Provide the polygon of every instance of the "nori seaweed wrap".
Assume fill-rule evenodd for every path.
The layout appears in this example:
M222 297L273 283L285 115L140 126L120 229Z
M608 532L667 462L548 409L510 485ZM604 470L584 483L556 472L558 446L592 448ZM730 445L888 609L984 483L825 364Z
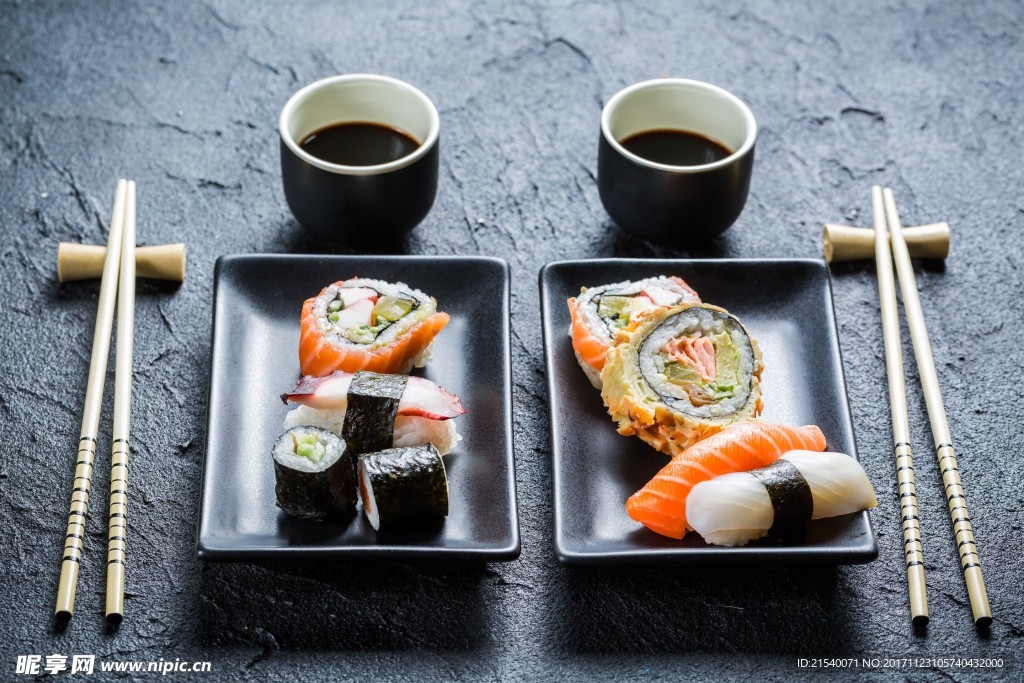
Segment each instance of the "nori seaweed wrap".
M443 460L436 448L429 444L422 448L393 448L360 456L358 465L359 487L365 513L373 528L379 531L398 531L438 521L448 515L448 484Z
M346 456L346 447L344 441L328 431L310 426L299 426L286 431L275 443L273 453L275 468L277 505L289 515L307 520L346 520L354 514L356 506L355 470L351 458Z
M409 378L404 375L390 375L364 371L354 374L347 395L347 406L342 433L354 464L359 454L383 450L391 447L398 408Z

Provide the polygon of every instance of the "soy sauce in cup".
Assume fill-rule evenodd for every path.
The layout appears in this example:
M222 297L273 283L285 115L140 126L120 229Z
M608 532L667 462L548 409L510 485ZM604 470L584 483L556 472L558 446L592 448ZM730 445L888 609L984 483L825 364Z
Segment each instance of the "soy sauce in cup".
M694 166L713 163L726 158L733 152L719 142L699 133L685 130L659 129L635 134L620 141L621 145L628 151L638 156L653 162L674 166Z
M371 74L344 74L323 79L298 90L283 106L279 120L281 167L285 200L297 220L316 237L331 242L389 243L409 233L425 218L435 200L439 170L439 117L435 105L419 89L394 78Z
M300 143L300 147L305 151L328 163L352 166L370 166L389 163L405 157L415 151L421 144L404 131L393 127L370 122L353 122L333 125L313 132Z
M757 127L751 110L735 96L714 85L687 79L666 78L642 82L625 88L611 98L601 112L597 182L600 198L614 224L645 239L683 244L712 239L728 229L739 216L747 198L753 164Z

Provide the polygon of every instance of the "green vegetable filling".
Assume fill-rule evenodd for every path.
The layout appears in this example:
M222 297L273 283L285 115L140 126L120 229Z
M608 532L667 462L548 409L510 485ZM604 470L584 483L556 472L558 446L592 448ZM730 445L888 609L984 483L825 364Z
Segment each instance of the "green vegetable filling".
M297 456L304 457L315 463L321 462L326 453L326 447L321 443L314 434L307 434L299 437L295 441L295 453Z
M632 297L610 295L601 297L598 302L598 315L603 319L610 329L615 330L621 329L628 325L632 316L633 302Z
M363 325L350 328L342 332L343 336L355 343L362 344L370 344L376 339L378 335L392 323L386 321L373 326Z
M376 318L390 322L394 322L409 314L414 308L416 303L414 300L384 295L379 298L374 308L374 314Z

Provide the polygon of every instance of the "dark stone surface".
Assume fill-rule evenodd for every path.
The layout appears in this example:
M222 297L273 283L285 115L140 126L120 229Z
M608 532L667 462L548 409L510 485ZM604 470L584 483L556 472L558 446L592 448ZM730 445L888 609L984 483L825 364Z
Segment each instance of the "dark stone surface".
M0 349L0 558L5 586L0 599L0 679L12 679L16 654L93 653L104 659L212 659L217 679L480 679L789 678L797 655L1009 655L1017 659L1013 673L922 672L921 678L1020 679L1024 617L1021 564L1024 449L1019 404L1024 395L1020 346L1024 204L1020 112L1024 102L1024 6L1017 2L615 3L245 3L86 3L0 1ZM498 255L513 267L515 414L523 551L520 561L486 567L354 564L200 565L193 552L204 426L213 261L226 252L320 252L289 215L281 192L275 127L278 110L294 89L321 76L352 71L385 72L419 85L437 103L442 115L442 178L436 206L420 229L395 251ZM537 271L546 261L573 256L818 256L821 221L866 222L870 184L892 185L907 224L947 219L954 232L953 255L945 266L919 268L918 275L996 620L987 635L973 630L916 378L911 406L933 623L915 635L908 618L873 267L859 264L835 268L835 300L861 456L878 490L879 560L866 566L799 570L569 571L556 565L552 550L548 435L536 291ZM54 264L58 240L102 243L115 180L121 174L138 180L141 242L187 241L191 268L184 286L139 285L127 618L117 635L104 634L102 619L104 514L92 510L76 616L65 633L52 630L51 619L98 285L57 285ZM632 239L607 223L594 183L600 105L625 84L667 73L721 84L748 101L761 125L751 199L734 229L711 245L671 250ZM100 457L96 481L106 482L109 460Z

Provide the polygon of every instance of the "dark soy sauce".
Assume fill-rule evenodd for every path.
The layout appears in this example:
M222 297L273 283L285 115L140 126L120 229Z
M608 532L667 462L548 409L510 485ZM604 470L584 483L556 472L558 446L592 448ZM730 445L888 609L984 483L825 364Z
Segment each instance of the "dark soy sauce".
M350 166L368 166L388 163L409 155L419 147L419 143L401 130L375 123L352 122L333 125L319 130L306 137L300 144L303 150L324 161L331 163Z
M712 163L728 157L732 152L720 143L698 133L682 130L660 129L638 133L622 140L620 144L630 152L652 162L676 166L692 166Z

